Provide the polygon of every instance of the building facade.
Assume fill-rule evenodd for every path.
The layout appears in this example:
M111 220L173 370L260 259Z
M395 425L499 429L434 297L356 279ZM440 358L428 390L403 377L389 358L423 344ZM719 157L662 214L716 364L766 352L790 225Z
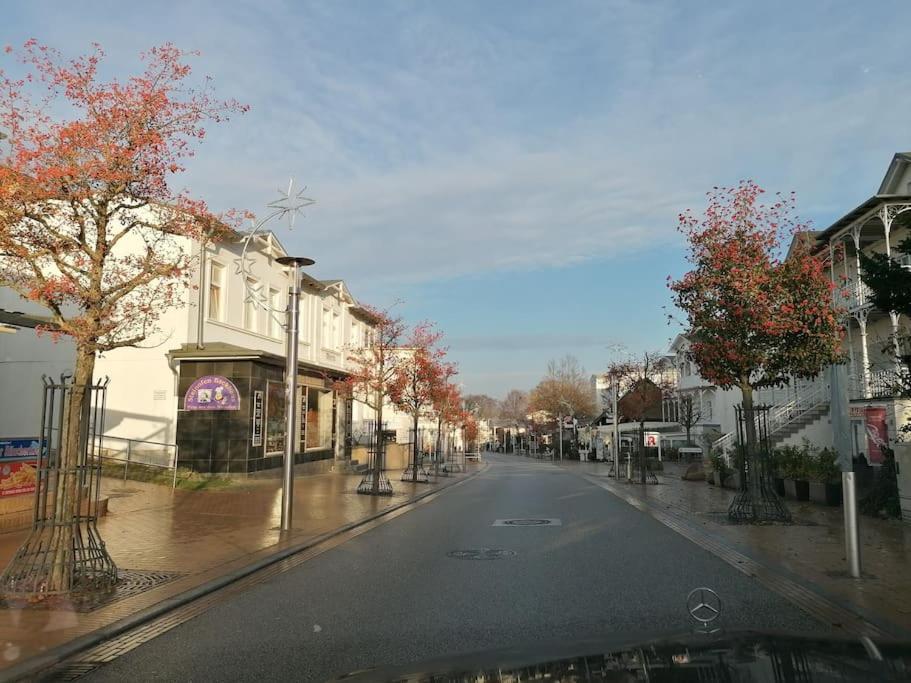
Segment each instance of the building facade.
M284 314L292 273L275 260L286 253L273 234L252 240L246 251L248 268L240 268L243 242L229 240L205 246L180 237L182 246L197 258L196 287L184 290L179 305L162 312L158 331L138 348L121 348L98 356L95 378L109 378L105 435L113 440L128 440L138 449L136 461L154 460L156 451L164 458L176 448L180 465L211 473L251 473L280 466L285 435L284 396L285 341ZM374 317L357 303L342 280L320 281L304 274L300 308L299 389L295 463L314 463L311 469L326 469L351 454L347 438L351 425L365 418L366 406L340 398L335 384L347 376L348 349L369 342ZM30 383L40 387L41 374L71 367L73 355L50 342L5 354L0 370L2 386ZM40 401L29 400L16 422L38 428ZM2 302L6 311L20 310L21 299L7 289ZM13 428L4 424L0 436Z

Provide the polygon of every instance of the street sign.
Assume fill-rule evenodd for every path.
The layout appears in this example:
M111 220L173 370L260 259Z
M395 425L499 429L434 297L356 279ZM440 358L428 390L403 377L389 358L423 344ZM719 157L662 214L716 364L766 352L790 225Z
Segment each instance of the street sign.
M253 410L253 415L252 436L251 443L252 447L262 447L263 409L263 391L258 390L254 391Z
M574 418L571 416L565 416L563 419L563 429L570 429L574 428L575 424Z
M659 447L660 433L656 432L644 432L644 447Z

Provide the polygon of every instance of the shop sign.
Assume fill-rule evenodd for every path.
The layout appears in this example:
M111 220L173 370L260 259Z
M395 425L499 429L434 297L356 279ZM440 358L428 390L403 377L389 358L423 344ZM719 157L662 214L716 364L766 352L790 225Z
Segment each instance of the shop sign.
M882 464L885 458L884 453L884 449L888 447L888 431L886 415L886 407L866 407L865 414L865 424L867 436L867 458L870 464Z
M201 377L192 383L185 394L184 409L188 411L198 411L239 410L239 393L235 385L226 377L210 375Z
M644 444L645 447L657 448L659 445L660 433L656 432L643 432Z
M0 459L23 458L31 458L35 459L39 457L40 446L38 438L28 438L24 439L8 439L0 440Z
M31 460L0 462L0 497L4 497L35 492L37 481L37 472L36 461Z
M865 419L865 406L850 406L850 418L855 419Z
M253 391L253 417L252 436L251 443L252 447L262 447L263 415L264 395L262 390Z

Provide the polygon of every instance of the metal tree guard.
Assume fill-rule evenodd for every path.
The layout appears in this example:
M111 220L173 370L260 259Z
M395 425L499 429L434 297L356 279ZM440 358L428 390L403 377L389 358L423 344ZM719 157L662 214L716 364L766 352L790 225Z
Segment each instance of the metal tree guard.
M0 577L0 591L7 597L62 594L77 591L94 591L112 589L118 580L117 568L97 530L101 469L101 441L103 437L107 380L77 388L69 375L62 375L58 384L43 375L44 393L36 475L36 488L32 530ZM84 391L81 426L69 424L68 410L74 391ZM80 429L77 456L73 458L66 457L67 437L71 429ZM52 575L58 585L52 589L47 582ZM66 467L62 463L73 463Z
M390 480L385 474L385 446L384 429L377 429L376 422L370 422L368 426L368 467L356 490L357 494L374 495L393 495L393 490ZM378 481L374 481L378 475Z
M430 483L430 472L424 467L423 442L424 430L420 429L415 430L409 430L413 436L411 460L402 472L401 481L410 481L420 483Z
M740 474L740 489L731 502L728 511L728 516L731 521L738 523L784 522L789 524L792 520L789 510L775 491L771 479L771 452L768 428L768 420L769 406L756 406L751 409L746 409L740 405L735 407L737 421L738 447L740 451L738 467Z
M659 484L657 476L649 469L647 456L644 452L644 435L642 430L637 429L635 433L637 436L638 447L634 458L631 447L628 457L628 472L627 481L632 483ZM643 466L645 470L644 477L642 475L642 470Z

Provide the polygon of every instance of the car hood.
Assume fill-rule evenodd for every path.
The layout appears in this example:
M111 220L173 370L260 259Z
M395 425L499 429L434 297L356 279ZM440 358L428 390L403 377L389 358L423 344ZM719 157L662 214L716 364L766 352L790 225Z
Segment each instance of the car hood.
M873 681L911 681L911 643L813 637L766 632L746 631L714 634L691 634L645 639L601 639L571 643L535 644L477 653L451 656L405 666L369 668L344 675L335 680L356 681L513 681L536 680L576 681Z

